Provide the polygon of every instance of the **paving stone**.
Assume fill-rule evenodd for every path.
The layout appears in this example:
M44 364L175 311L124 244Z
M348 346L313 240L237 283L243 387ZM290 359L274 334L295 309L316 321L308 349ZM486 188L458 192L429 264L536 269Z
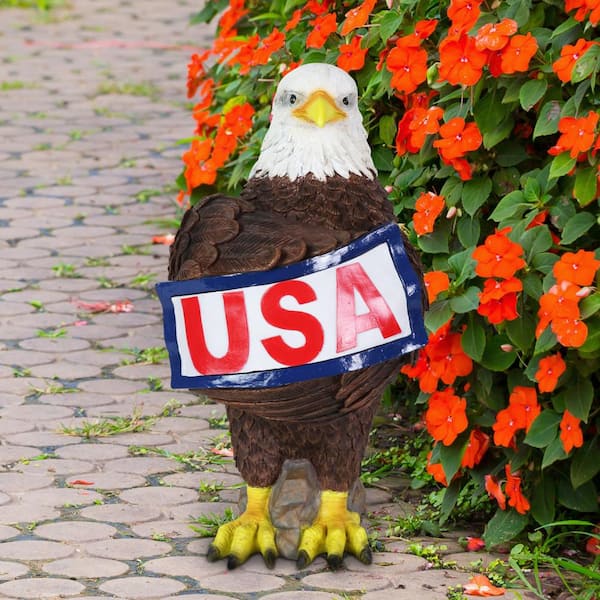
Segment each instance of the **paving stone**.
M152 429L158 431L178 433L186 433L209 428L208 422L201 419L182 417L168 417L160 419ZM215 437L218 433L215 429Z
M50 352L60 354L84 350L90 347L90 343L86 340L75 338L30 338L20 342L20 347L26 350L31 350L45 352Z
M33 457L39 455L39 449L37 448L22 446L16 446L6 445L4 446L0 446L0 464L5 465L18 461L28 459Z
M435 600L441 600L447 597L447 592L449 587L454 587L465 584L471 576L466 573L461 573L456 571L440 570L427 570L403 575L393 579L393 598L401 600L413 600L416 598L425 598ZM390 590L384 591L370 592L361 597L366 600L390 600Z
M85 553L95 556L120 560L133 560L163 555L168 553L172 550L172 546L166 542L154 540L134 538L119 538L115 539L105 539L84 545Z
M0 523L9 524L36 523L60 517L60 511L53 507L36 505L36 504L17 502L13 502L0 507ZM13 558L11 555L7 558Z
M59 507L70 506L88 505L103 499L101 495L93 491L82 489L60 488L48 488L48 489L29 491L21 494L15 494L15 498L20 501L35 504L41 506Z
M198 495L197 491L179 487L140 487L126 490L121 493L120 497L122 501L138 505L151 505L163 507L177 505L183 503L192 502L197 499Z
M44 474L40 474L26 475L21 473L11 472L0 472L0 491L8 493L12 493L32 490L44 488L52 485L54 479L53 476L48 476Z
M55 452L57 456L67 459L72 458L78 458L83 460L98 461L105 461L128 456L127 448L120 445L112 444L85 443L74 446L67 446L62 448L58 448Z
M83 521L69 521L61 520L60 522L41 525L35 528L34 533L37 537L56 541L69 542L87 542L101 540L114 536L117 532L116 528L108 524ZM85 549L89 552L89 546L85 545ZM114 559L119 557L110 556Z
M237 572L225 571L223 574L204 577L201 583L204 589L236 593L248 593L261 591L267 591L279 589L285 585L285 579L272 575L253 573L241 571Z
M146 388L147 387L145 382L134 381L118 379L95 379L93 380L81 382L78 386L81 390L88 392L109 394L126 394L135 392Z
M345 572L342 578L339 573L327 572L307 575L302 580L303 585L330 590L345 591L349 592L354 591L371 591L385 588L390 585L390 580L386 578L368 573Z
M75 548L71 546L53 541L31 540L24 540L20 541L7 541L0 544L0 558L7 558L19 560L43 560L63 558L70 556L75 552Z
M61 578L41 578L24 578L0 584L0 593L12 598L29 598L38 599L47 598L51 599L58 598L71 597L79 595L85 588L81 583Z
M122 575L129 571L129 566L125 563L114 560L95 557L93 558L70 558L53 561L43 566L43 571L52 575L57 575L72 578L70 579L93 578L114 577Z
M0 525L0 541L2 541L18 536L21 532L17 529L13 527L6 525Z
M154 507L120 504L107 504L87 507L81 510L80 514L83 518L111 523L119 523L134 524L141 523L157 519L160 515L161 511L159 507Z
M197 502L171 507L165 507L162 512L168 517L175 520L190 520L195 519L202 515L222 515L228 509L232 509L234 513L238 513L237 506L231 503L219 502Z
M163 478L164 483L167 485L192 488L196 490L199 488L201 483L212 484L217 484L225 486L229 486L238 485L244 481L240 476L224 473L206 471L204 472L192 472L176 473Z
M11 502L11 497L8 495L1 492L0 493L0 506L8 503Z
M25 565L20 563L5 561L0 561L0 580L4 580L15 579L21 577L29 572L29 568Z
M59 475L70 475L74 473L91 470L93 465L86 461L71 459L50 459L52 458L41 461L35 461L25 465L18 465L17 470L29 476L36 474L44 475L48 474Z
M168 472L169 473L184 468L181 464L169 459L161 457L134 457L132 458L124 458L111 461L105 465L105 471L110 472L115 471L125 473L130 473L144 475L149 475Z
M99 438L98 441L108 443L121 444L127 446L135 445L142 446L148 446L152 447L173 442L173 436L167 433L160 433L152 431L145 432L126 434L120 434L106 438Z
M129 473L123 473L85 472L72 474L66 479L67 484L80 488L84 487L86 488L102 490L115 490L124 489L136 486L144 485L146 481L143 476ZM76 481L84 481L89 483L89 485L83 484L72 484Z
M336 600L335 596L332 597L332 593L313 591L287 591L285 592L277 592L273 594L268 594L263 597L269 600ZM389 591L386 600L392 600Z
M99 589L104 592L133 600L135 599L156 598L165 595L173 594L184 590L186 586L182 583L174 579L147 577L130 577L110 580L100 585Z
M168 519L166 520L157 520L136 525L131 525L131 530L137 535L141 537L162 537L175 539L182 538L190 538L196 535L190 526L190 521L177 521Z
M189 577L202 582L207 577L215 575L221 575L227 572L226 562L220 561L212 563L207 560L205 556L180 556L178 555L150 560L143 564L144 572L154 573L174 577Z
M115 401L112 397L101 394L94 394L86 392L77 392L66 394L43 394L37 400L42 404L46 404L84 408L110 404Z
M46 378L68 380L73 380L90 377L96 377L102 374L102 370L98 367L82 364L76 366L72 363L64 361L60 361L43 365L32 366L30 370L33 376Z

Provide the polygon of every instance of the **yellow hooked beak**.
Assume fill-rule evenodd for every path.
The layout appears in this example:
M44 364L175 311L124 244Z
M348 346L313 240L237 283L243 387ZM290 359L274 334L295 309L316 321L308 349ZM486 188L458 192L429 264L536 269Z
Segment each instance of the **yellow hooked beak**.
M328 123L346 118L346 113L339 108L333 98L325 91L318 90L311 94L303 105L293 110L292 114L301 119L315 124L319 127L322 127Z

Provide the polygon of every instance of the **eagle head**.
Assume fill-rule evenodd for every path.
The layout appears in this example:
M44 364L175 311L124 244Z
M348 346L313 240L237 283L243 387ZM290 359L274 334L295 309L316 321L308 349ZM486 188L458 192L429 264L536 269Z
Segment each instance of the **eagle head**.
M329 64L313 63L296 68L281 79L273 101L271 123L264 139L259 157L251 172L250 177L286 177L292 180L310 174L320 180L336 175L348 178L353 174L373 179L376 173L358 105L358 90L355 82L345 71Z

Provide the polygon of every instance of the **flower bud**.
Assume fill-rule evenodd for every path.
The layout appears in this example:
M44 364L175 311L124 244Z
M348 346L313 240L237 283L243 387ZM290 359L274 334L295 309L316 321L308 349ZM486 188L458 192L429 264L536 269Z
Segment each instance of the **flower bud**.
M447 212L446 217L448 219L452 219L457 213L458 212L456 206L451 206Z
M500 349L504 352L511 352L514 350L514 346L510 344L502 344L500 347Z
M586 286L581 288L577 293L576 291L576 296L579 298L585 298L589 296L592 292L592 288L588 286Z
M390 185L386 185L385 187L384 185L384 190L389 194L393 191L393 187Z

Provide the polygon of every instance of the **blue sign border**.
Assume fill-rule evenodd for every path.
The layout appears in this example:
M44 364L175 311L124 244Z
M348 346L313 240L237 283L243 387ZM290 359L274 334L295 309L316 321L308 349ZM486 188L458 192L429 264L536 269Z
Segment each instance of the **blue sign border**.
M391 223L381 227L334 251L296 263L268 271L257 271L158 283L156 287L163 309L164 334L170 360L172 378L171 388L209 389L214 388L248 388L277 387L296 382L334 375L365 367L394 358L422 347L427 343L427 335L424 324L421 303L422 290L419 279L408 259L397 224ZM335 266L361 255L383 243L388 245L396 271L404 282L411 333L405 337L365 350L315 363L270 370L228 375L181 376L181 361L177 345L173 297L269 284L288 279L293 279Z

